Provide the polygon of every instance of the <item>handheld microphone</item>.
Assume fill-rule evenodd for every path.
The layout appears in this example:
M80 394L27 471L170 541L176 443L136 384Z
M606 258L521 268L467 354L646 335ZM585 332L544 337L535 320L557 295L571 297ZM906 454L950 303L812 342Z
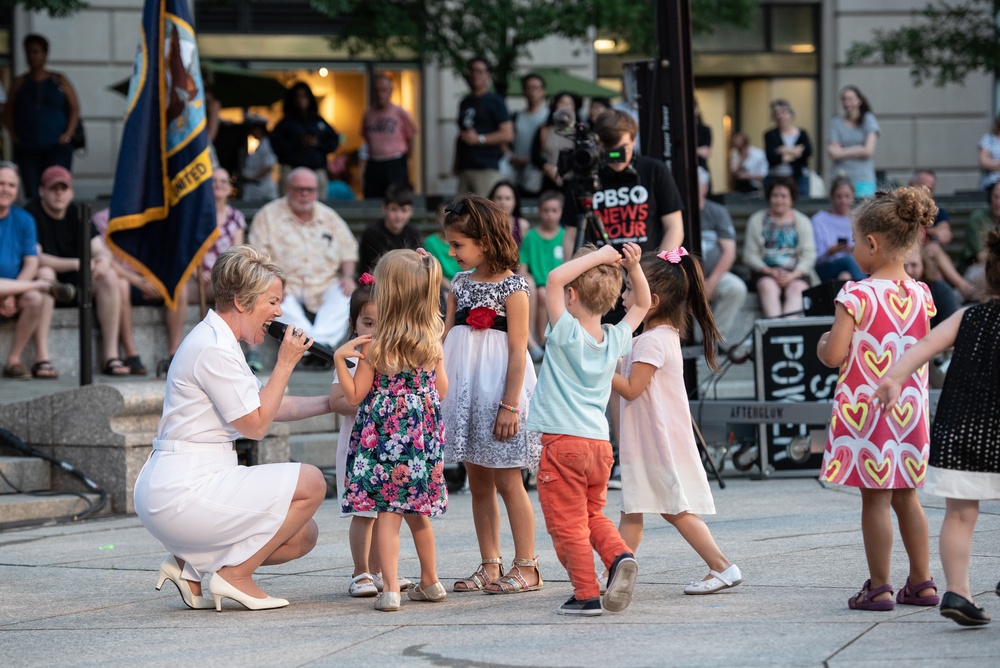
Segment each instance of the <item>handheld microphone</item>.
M334 360L334 352L329 346L319 343L314 340L311 346L308 348L308 352L331 364ZM283 340L284 334L289 325L279 321L272 321L267 330L269 335L280 341Z

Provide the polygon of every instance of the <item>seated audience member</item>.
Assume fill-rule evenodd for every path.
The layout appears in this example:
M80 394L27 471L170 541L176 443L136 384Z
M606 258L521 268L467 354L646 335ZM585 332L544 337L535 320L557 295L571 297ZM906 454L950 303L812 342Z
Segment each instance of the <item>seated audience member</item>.
M40 251L40 266L52 268L60 281L79 287L80 273L80 227L85 224L90 228L91 246L91 259L90 268L97 320L103 333L101 340L102 374L115 376L128 375L132 372L119 356L118 347L121 301L117 274L113 267L112 257L97 229L86 219L81 221L81 207L74 203L73 178L66 168L56 165L42 171L37 199L31 201L26 208L35 221Z
M812 225L817 254L815 270L821 281L838 280L861 280L865 276L853 258L853 233L851 212L855 197L853 182L845 175L840 175L832 181L830 191L831 209L818 211L812 218Z
M331 208L317 200L318 187L316 174L309 168L295 168L289 174L286 186L286 196L268 203L257 212L250 227L249 244L269 255L271 260L283 269L286 278L282 303L282 321L305 332L316 341L331 346L336 346L347 330L350 296L356 286L356 265L358 257L358 244L346 222ZM317 356L306 356L306 365L328 368Z
M747 223L744 250L744 261L753 272L752 280L760 297L761 309L765 318L796 314L803 310L803 292L818 281L814 271L816 252L810 218L793 208L797 197L797 186L791 177L777 177L764 186L768 208L752 214Z
M944 248L953 238L950 221L950 217L946 209L939 206L937 215L933 226L927 230L924 241L926 256L933 259L941 278L958 291L963 299L973 299L977 291L975 286L964 278L958 270ZM937 183L935 171L928 169L918 169L909 182L909 186L925 186L933 198Z
M759 193L761 189L769 168L767 157L763 149L753 146L746 134L739 132L732 137L729 165L734 191L745 193Z
M943 279L934 259L928 255L926 246L913 251L904 263L904 268L906 272L912 279L924 282L930 289L937 313L931 320L932 327L946 320L958 310L960 306L959 296L953 288Z
M112 265L117 276L120 298L120 324L118 337L123 355L123 361L133 375L144 375L149 372L142 361L135 343L133 327L133 306L162 304L163 300L158 290L142 275L122 260L114 259ZM109 208L104 208L94 213L91 218L91 223L106 240L109 221ZM180 332L175 339L168 326L168 354L172 356L180 342Z
M563 244L564 231L560 224L564 198L561 193L549 190L542 193L539 199L539 225L529 230L520 246L519 253L521 265L519 273L531 276L536 286L534 293L530 295L529 331L533 332L538 345L544 345L548 314L546 306L546 283L549 272L564 262L562 242Z
M382 205L383 219L369 223L360 240L358 269L359 273L374 273L374 268L379 258L389 250L406 249L414 250L422 246L422 237L411 221L413 210L413 194L409 187L393 182L385 191Z
M739 332L735 331L736 318L746 299L747 287L743 280L729 271L733 265L737 256L735 229L732 219L725 207L709 200L707 196L710 185L710 175L706 169L698 167L699 189L699 203L701 214L701 238L703 269L705 280L705 293L709 300L716 326L724 342L737 343L749 328L744 325Z
M989 298L985 280L985 261L988 253L984 243L985 235L990 231L1000 228L1000 188L994 187L990 192L990 207L973 212L969 218L963 254L963 260L966 266L964 277L971 285L972 289L970 294L965 295L968 299L985 300Z
M55 296L62 302L71 302L75 297L75 287L55 282L55 272L47 267L39 268L37 232L31 216L13 203L16 199L20 180L16 165L3 160L0 164L0 322L16 318L12 342L3 370L3 377L8 379L55 378L59 375L49 362L48 336ZM36 361L29 369L21 361L23 352L29 341L33 341Z

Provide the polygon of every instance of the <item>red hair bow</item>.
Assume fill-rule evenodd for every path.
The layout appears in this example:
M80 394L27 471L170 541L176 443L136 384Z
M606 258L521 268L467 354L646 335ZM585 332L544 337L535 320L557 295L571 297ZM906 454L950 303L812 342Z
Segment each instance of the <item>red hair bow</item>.
M370 273L366 272L359 277L358 282L362 285L374 285L375 281L374 277Z

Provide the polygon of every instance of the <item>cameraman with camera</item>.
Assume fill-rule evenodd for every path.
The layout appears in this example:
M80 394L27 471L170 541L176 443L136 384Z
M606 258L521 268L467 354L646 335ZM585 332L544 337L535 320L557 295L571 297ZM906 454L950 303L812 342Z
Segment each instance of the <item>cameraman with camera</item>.
M595 161L589 174L578 174L586 160L576 157L564 208L562 221L565 231L563 245L565 258L571 258L576 249L578 235L584 234L583 242L607 243L620 250L626 242L635 242L646 252L672 249L682 244L684 235L680 194L665 164L654 159L634 154L634 143L638 129L636 121L627 112L610 109L599 116L592 129L599 144L599 159ZM589 194L597 220L580 230L581 215L579 199L586 200ZM576 154L582 154L581 141L578 135Z

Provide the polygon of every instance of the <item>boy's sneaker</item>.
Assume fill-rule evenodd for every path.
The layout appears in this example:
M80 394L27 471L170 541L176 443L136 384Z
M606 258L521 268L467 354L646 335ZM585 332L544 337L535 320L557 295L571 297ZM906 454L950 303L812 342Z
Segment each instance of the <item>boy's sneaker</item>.
M603 598L603 608L609 611L616 612L624 610L631 602L633 590L638 571L638 565L632 553L625 552L617 556L609 570L606 592Z
M558 608L558 614L565 615L594 616L599 616L603 613L600 596L583 600L577 600L574 595Z

